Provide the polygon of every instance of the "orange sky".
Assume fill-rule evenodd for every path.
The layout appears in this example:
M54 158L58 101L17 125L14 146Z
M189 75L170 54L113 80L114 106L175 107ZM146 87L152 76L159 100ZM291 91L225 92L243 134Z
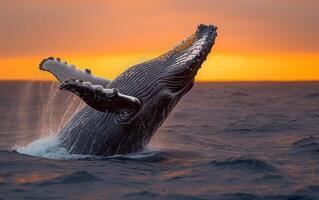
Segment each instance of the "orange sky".
M51 78L46 74L38 71L37 65L44 57L57 56L82 68L90 67L95 74L111 78L115 77L129 66L154 57L168 50L187 36L193 33L198 23L214 24L218 26L218 37L213 52L199 73L197 79L202 81L263 80L319 80L319 11L319 1L315 0L257 0L161 0L71 0L67 1L57 0L53 1L45 0L5 0L0 2L0 66L1 70L0 79L28 79L39 80Z

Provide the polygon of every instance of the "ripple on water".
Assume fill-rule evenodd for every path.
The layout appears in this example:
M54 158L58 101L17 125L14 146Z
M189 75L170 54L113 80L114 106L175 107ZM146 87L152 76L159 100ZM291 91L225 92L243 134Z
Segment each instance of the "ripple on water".
M293 143L292 146L293 150L299 152L306 152L315 153L319 153L319 138L317 137L310 136L301 139Z
M146 162L155 163L162 162L167 160L165 153L154 151L143 151L145 152L140 152L132 154L124 155L117 155L108 157L104 157L105 160L120 160L127 161L125 160L132 161Z
M155 198L159 196L158 194L153 192L147 191L140 191L142 192L137 192L126 194L125 197L133 198L136 197L134 198L139 198L143 197L144 198L146 197L151 198Z
M299 129L300 129L300 125L296 122L288 121L276 121L272 120L268 121L265 121L261 123L250 122L246 120L242 121L237 121L239 122L229 124L228 126L223 129L224 134L225 133L238 134L245 134L266 133L270 133L288 131Z
M317 198L309 196L310 195L300 195L296 194L288 195L275 195L263 196L259 196L254 194L244 193L234 193L232 194L226 194L221 198L218 199L223 200L316 200Z
M224 161L214 161L210 162L211 165L222 169L226 169L243 170L251 172L274 172L278 170L273 166L265 161L253 158L232 158Z
M319 200L319 185L310 185L312 186L308 186L303 188L296 193L303 194L308 194L314 196L316 195L316 197L317 195Z
M248 96L249 96L249 94L242 92L236 92L232 93L228 96L230 97L243 96L243 97Z
M138 199L136 200L144 199L148 199L153 198L158 199L177 200L175 199L192 200L205 200L208 198L202 198L189 195L178 194L172 193L173 194L168 194L164 195L156 193L149 191L142 191L140 192L130 193L125 195L124 198L131 199Z
M46 186L64 184L69 184L86 183L91 182L98 181L101 179L97 178L88 172L86 171L77 171L71 174L65 175L63 175L48 181L45 181L41 183L37 184L37 186Z
M314 92L309 94L305 97L312 98L319 98L319 92Z

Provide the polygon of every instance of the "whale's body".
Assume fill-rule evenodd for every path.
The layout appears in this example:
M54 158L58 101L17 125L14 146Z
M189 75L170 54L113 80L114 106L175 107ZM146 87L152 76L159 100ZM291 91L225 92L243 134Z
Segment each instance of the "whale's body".
M88 77L82 72L69 72L70 74L60 71L60 66L56 66L61 60L52 58L44 60L39 67L54 74L62 83L61 88L67 90L71 91L80 96L88 105L78 112L74 116L58 134L61 145L67 149L70 153L108 156L108 155L133 153L142 150L184 94L185 94L192 88L195 76L198 70L210 52L216 36L216 27L210 26L200 25L196 33L180 44L171 51L157 58L141 64L136 65L128 69L112 81L105 80L95 77L87 70ZM71 80L73 75L75 80L79 77L84 81ZM103 86L93 86L95 82ZM48 63L50 60L55 63Z

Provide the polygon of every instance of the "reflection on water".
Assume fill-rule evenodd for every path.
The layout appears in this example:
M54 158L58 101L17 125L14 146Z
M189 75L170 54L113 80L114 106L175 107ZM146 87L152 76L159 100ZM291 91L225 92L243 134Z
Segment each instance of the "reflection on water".
M184 98L157 133L145 151L136 154L107 157L99 157L68 154L64 149L56 148L54 135L77 109L84 105L65 92L58 92L56 85L45 83L10 82L0 84L0 117L0 198L7 199L153 199L227 199L276 199L319 199L319 95L319 82L299 83L197 83L192 91ZM21 147L15 149L24 154L10 150L17 145ZM36 156L44 156L50 159Z
M34 172L36 173L26 174L25 174L19 177L15 177L14 180L15 183L20 184L25 184L34 183L42 181L44 181L56 178L59 176L60 176L60 174L56 174L44 173L45 172L41 173Z

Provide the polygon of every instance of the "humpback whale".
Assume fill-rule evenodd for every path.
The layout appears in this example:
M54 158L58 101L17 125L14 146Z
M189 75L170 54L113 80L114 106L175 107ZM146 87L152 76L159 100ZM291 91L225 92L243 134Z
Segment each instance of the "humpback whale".
M66 148L70 153L79 154L105 156L109 156L117 154L127 154L141 151L147 145L151 138L181 98L192 88L196 74L210 52L217 36L217 28L213 25L206 25L200 24L197 29L196 32L171 50L157 58L136 65L129 68L113 80L109 80L95 76L92 73L89 69L82 70L57 58L50 57L43 60L40 64L40 70L49 72L55 76L60 83L60 89L72 92L79 97L87 104L82 110L78 111L58 133L57 137L62 147Z

